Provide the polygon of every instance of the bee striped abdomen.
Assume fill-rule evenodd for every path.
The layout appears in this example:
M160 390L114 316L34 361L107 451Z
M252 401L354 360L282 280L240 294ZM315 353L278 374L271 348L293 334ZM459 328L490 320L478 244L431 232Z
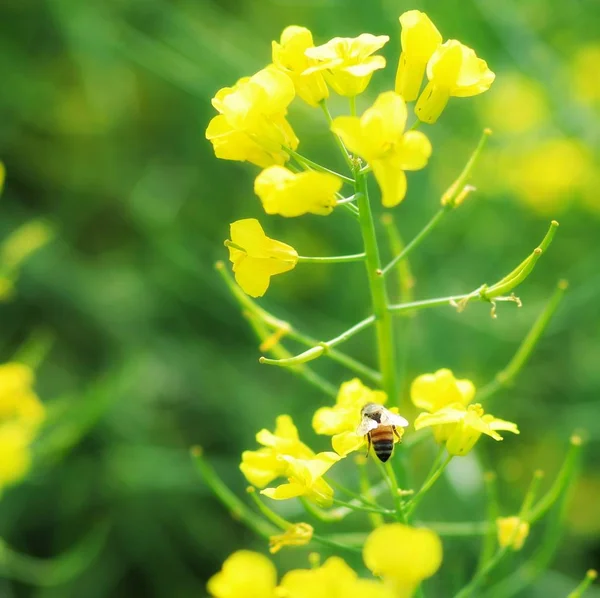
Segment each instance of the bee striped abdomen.
M370 436L374 451L377 456L382 462L386 462L390 457L393 451L394 437L392 426L380 426L370 432Z

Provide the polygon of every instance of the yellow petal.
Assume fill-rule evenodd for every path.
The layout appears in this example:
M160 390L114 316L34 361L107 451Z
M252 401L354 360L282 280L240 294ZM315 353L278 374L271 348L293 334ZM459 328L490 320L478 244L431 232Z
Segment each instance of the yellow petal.
M432 531L425 528L414 528L398 523L382 525L376 529L367 537L363 550L363 558L366 566L371 570L374 575L399 582L403 585L415 585L434 574L440 566L442 561L442 545L438 536Z
M289 483L283 484L275 488L268 488L261 490L261 494L275 500L285 500L303 495L307 493L308 489L306 486L294 481L293 483Z
M511 517L499 518L496 521L498 538L498 542L501 547L510 547L516 551L522 548L529 533L530 526L528 522L522 520L516 515Z
M375 160L371 162L372 170L375 177L380 188L382 196L382 203L384 207L390 208L395 206L403 200L406 194L407 184L406 176L398 161L394 157L385 159Z
M421 413L414 422L415 429L418 430L427 427L435 426L454 423L461 421L467 414L467 410L462 405L456 404L452 406L445 407L431 414L427 413Z
M410 392L412 402L417 407L432 412L434 412L448 405L455 403L459 403L466 405L471 401L475 393L475 387L471 381L464 379L460 380L455 378L452 372L448 369L441 369L432 374L424 374L419 376L413 381Z
M268 558L258 553L242 550L231 555L224 563L221 571L209 579L207 589L210 595L216 598L274 598L277 579L276 569Z
M450 88L438 86L435 82L430 81L421 94L415 106L415 113L419 120L426 123L431 124L435 123L448 103L450 96Z
M269 551L273 554L277 552L286 546L302 546L308 544L312 538L314 530L312 526L306 523L298 523L292 525L282 534L271 536L269 539Z
M316 433L321 434L333 435L358 425L357 420L359 417L359 412L353 409L347 409L338 407L334 408L323 407L318 409L313 416L312 425Z
M344 456L348 455L349 453L359 449L365 445L366 441L364 436L358 436L354 431L348 431L337 434L332 437L332 445L337 454Z
M31 431L28 428L17 423L4 423L0 428L0 453L2 457L0 460L0 490L5 486L16 482L24 477L30 467L31 461L31 457L29 445L32 439Z
M274 451L269 449L260 449L256 451L244 451L242 454L242 461L240 465L240 469L248 481L254 486L263 488L268 484L278 477L283 475L286 470L286 465L279 459Z
M421 131L410 131L403 135L402 140L395 149L394 156L403 170L418 170L425 167L432 152L431 144L426 136Z

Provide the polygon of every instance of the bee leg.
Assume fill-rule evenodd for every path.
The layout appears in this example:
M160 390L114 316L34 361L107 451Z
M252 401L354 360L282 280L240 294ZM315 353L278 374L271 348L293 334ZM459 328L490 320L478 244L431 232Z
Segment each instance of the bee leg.
M368 457L370 452L371 444L371 440L370 435L367 435L367 451L365 456Z
M393 431L397 438L401 441L402 438L401 437L398 432L396 428L396 426L392 426Z

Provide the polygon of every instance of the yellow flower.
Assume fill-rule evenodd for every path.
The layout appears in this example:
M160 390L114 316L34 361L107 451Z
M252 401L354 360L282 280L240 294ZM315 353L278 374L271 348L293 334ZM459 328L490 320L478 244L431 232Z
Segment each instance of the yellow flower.
M312 425L317 434L333 435L332 442L334 450L340 455L345 456L350 452L356 450L365 444L365 437L356 435L356 430L361 420L360 413L363 406L369 403L385 404L387 396L383 391L373 390L362 384L360 379L356 378L341 385L336 400L336 404L332 407L319 408L313 416Z
M294 83L296 94L311 106L317 106L319 102L328 97L329 92L322 73L317 71L310 74L303 74L307 69L315 65L316 61L307 57L304 51L314 47L312 33L307 28L296 26L288 26L281 34L280 42L272 41L272 58L275 65L289 76Z
M517 516L510 516L512 517L498 518L496 521L499 546L506 547L510 546L513 550L517 551L522 548L529 533L530 526L528 522L522 520Z
M426 165L432 150L430 142L424 134L418 131L405 131L407 116L406 104L400 95L390 91L381 94L371 108L367 109L360 118L345 116L336 118L332 124L332 130L339 135L350 150L365 159L371 166L382 193L382 202L385 207L394 207L405 197L407 183L404 171L421 169Z
M432 414L422 413L418 416L415 422L415 429L433 426L436 433L436 440L440 443L445 443L449 454L459 456L467 454L473 447L483 433L498 441L503 439L497 431L508 431L519 435L517 424L496 418L489 414L484 414L483 408L478 403L466 407L458 402L439 410Z
M494 80L495 75L488 67L486 62L476 56L475 51L455 40L448 40L436 50L427 65L427 74L429 81L419 98L415 107L415 113L420 120L427 123L434 123L441 114L451 96L458 97L468 97L480 94L489 89Z
M280 587L281 598L394 598L393 592L379 581L360 579L354 571L340 557L330 557L320 568L309 570L292 570L283 577Z
M15 423L5 423L0 426L0 452L1 456L0 463L0 490L5 486L22 479L29 469L31 460L30 450L29 446L32 439L30 431L27 428Z
M253 297L262 297L268 288L271 276L283 273L292 270L297 263L298 255L294 248L284 243L272 239L266 236L258 220L254 219L243 219L230 224L231 241L225 242L229 249L229 258L232 263L236 281L247 294Z
M212 142L217 158L229 160L248 161L261 167L285 163L289 157L283 148L287 147L295 150L298 145L298 140L286 119L287 108L295 94L293 82L283 71L271 65L249 78L240 79L232 88L223 88L213 97L212 104L220 114L211 120L206 131L206 138Z
M332 465L342 458L333 452L323 452L317 454L313 457L305 459L299 459L285 455L279 458L287 464L286 474L289 482L274 488L263 489L260 493L274 500L284 500L300 496L304 496L320 505L325 507L331 505L333 496L333 489L322 478Z
M426 14L417 10L410 10L401 15L399 19L401 26L401 42L402 50L399 61L395 84L395 91L402 96L407 102L416 100L420 89L427 64L432 55L442 42L442 36Z
M327 215L331 213L336 204L336 193L340 190L342 183L341 179L331 174L313 171L294 173L281 166L275 165L267 168L260 173L255 181L254 188L255 192L260 198L266 213L271 215L276 214L286 217L294 217L309 213L320 215Z
M365 564L374 575L382 577L396 589L395 595L399 598L410 597L421 581L432 576L440 567L442 560L442 545L440 539L433 531L423 528L414 528L398 523L383 525L374 530L367 538L363 549L363 557Z
M243 451L240 469L248 481L255 486L262 488L278 477L283 476L287 470L287 463L280 458L285 455L300 458L310 458L314 456L314 452L300 441L297 429L289 415L282 415L277 417L275 430L273 434L264 428L256 434L256 441L264 447L256 451Z
M382 56L372 56L373 53L382 48L389 39L389 36L375 36L371 34L362 34L356 38L334 38L325 44L320 46L306 49L305 53L307 57L316 61L316 66L311 67L305 71L305 75L319 72L323 72L327 82L339 95L353 97L363 92L369 83L374 71L385 67L386 61Z
M215 598L276 598L277 571L271 561L265 556L259 553L245 550L241 550L234 553L224 562L221 571L210 578L207 585L208 593Z
M431 413L435 412L442 408L454 403L459 403L463 405L469 404L475 395L475 387L471 381L466 379L456 379L450 369L441 369L432 374L424 374L416 377L411 386L411 399L414 405Z
M314 530L312 526L306 523L298 523L296 524L292 524L283 534L271 536L269 539L269 549L272 554L277 552L286 546L302 546L308 544L312 538Z

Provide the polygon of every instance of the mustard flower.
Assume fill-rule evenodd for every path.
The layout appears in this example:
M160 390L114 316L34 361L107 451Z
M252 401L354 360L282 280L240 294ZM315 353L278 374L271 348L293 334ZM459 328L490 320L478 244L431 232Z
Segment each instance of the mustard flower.
M517 551L522 548L529 533L530 527L529 523L516 516L510 516L512 517L497 518L496 522L498 538L498 542L501 547L506 547L510 546L513 550Z
M215 598L276 598L277 573L274 565L267 557L259 553L245 550L240 550L230 555L223 564L221 571L210 578L207 584L208 593Z
M362 384L360 379L356 378L341 385L336 400L336 404L332 407L319 408L313 416L312 425L316 433L333 436L332 445L335 451L340 455L345 456L349 453L358 449L365 444L365 437L356 434L356 430L361 420L361 409L368 403L386 404L387 396L383 391L373 390Z
M27 428L15 423L5 424L0 425L0 453L2 457L0 460L0 490L5 486L13 483L23 478L29 469L31 461L30 444L32 437L30 432Z
M411 399L415 406L431 413L435 412L442 408L454 403L459 403L463 405L469 404L475 395L475 386L470 380L464 379L456 379L450 369L441 369L432 374L424 374L417 377L413 382L410 389Z
M426 427L434 427L436 442L445 443L449 455L462 456L468 453L483 433L498 441L503 439L497 431L508 431L519 435L519 431L516 424L496 418L489 414L485 414L480 404L474 404L467 407L458 403L438 409L435 413L421 413L417 418L414 425L417 430Z
M232 263L236 281L247 294L253 297L262 297L268 288L271 276L283 273L292 270L297 263L298 255L294 248L284 243L272 239L266 236L258 220L254 219L243 219L230 224L231 241L225 242L229 249L229 258Z
M321 477L328 471L332 465L342 458L335 453L331 452L323 452L306 459L299 459L285 455L279 458L286 463L287 467L285 474L289 482L274 488L266 488L260 493L274 500L284 500L300 496L304 496L322 506L326 507L331 505L333 496L333 489Z
M206 131L206 137L213 145L216 156L221 159L243 161L248 161L261 167L285 163L289 157L284 148L296 149L299 142L286 118L287 108L295 96L294 83L283 71L271 65L249 78L242 78L231 88L223 88L213 97L212 104L220 114L211 120Z
M324 79L323 74L319 71L305 75L305 71L316 64L316 60L308 58L305 53L307 49L314 48L312 33L307 28L296 26L288 26L281 34L280 42L272 41L272 58L274 65L287 74L294 83L296 94L309 105L314 106L329 96L329 91Z
M393 587L397 598L407 598L411 596L416 588L423 580L432 576L440 567L442 560L442 544L437 534L427 528L415 528L398 523L383 525L377 528L367 537L363 550L363 557L365 564L374 575L381 577Z
M284 475L287 470L287 463L280 458L285 455L300 458L312 458L315 454L310 448L300 441L297 429L289 415L277 416L274 434L264 428L256 434L256 441L264 447L255 451L243 451L240 469L248 481L255 486L263 488L273 480Z
M308 570L293 570L283 576L279 590L282 598L394 598L392 591L379 581L360 579L354 571L339 557L331 557L319 568Z
M486 62L476 56L474 50L462 44L456 40L449 40L437 48L427 65L427 76L429 81L419 98L415 107L415 113L420 120L427 123L434 123L438 119L451 96L458 97L468 97L480 94L488 90L493 82L496 75L488 67Z
M395 91L402 96L407 102L416 100L418 96L427 64L434 52L442 43L442 37L438 30L426 14L417 10L411 10L402 14L399 19L401 27L401 44L402 48L397 71L395 85Z
M260 198L266 213L271 215L276 214L286 217L294 217L309 213L320 215L327 215L331 213L336 204L336 194L342 186L342 181L334 175L315 171L309 171L298 173L294 173L282 166L275 165L267 168L260 173L255 181L254 188L255 192Z
M356 38L343 38L337 37L320 46L306 49L305 53L307 57L316 61L316 66L311 67L305 71L305 75L322 72L327 82L338 95L353 97L363 92L369 83L374 71L385 67L386 61L382 56L372 56L372 54L383 47L389 40L389 36L376 36L364 33Z
M302 546L308 544L311 540L315 529L310 525L306 523L297 523L292 525L282 534L276 535L269 537L269 549L272 554L276 553L284 547L289 546Z
M332 130L341 137L348 149L365 159L371 166L382 193L382 202L385 207L394 207L405 197L407 184L405 170L419 170L425 166L432 152L431 144L425 135L418 131L405 131L407 116L407 110L405 102L401 96L391 91L380 94L372 107L366 110L360 118L349 116L342 116L335 119L332 124Z

